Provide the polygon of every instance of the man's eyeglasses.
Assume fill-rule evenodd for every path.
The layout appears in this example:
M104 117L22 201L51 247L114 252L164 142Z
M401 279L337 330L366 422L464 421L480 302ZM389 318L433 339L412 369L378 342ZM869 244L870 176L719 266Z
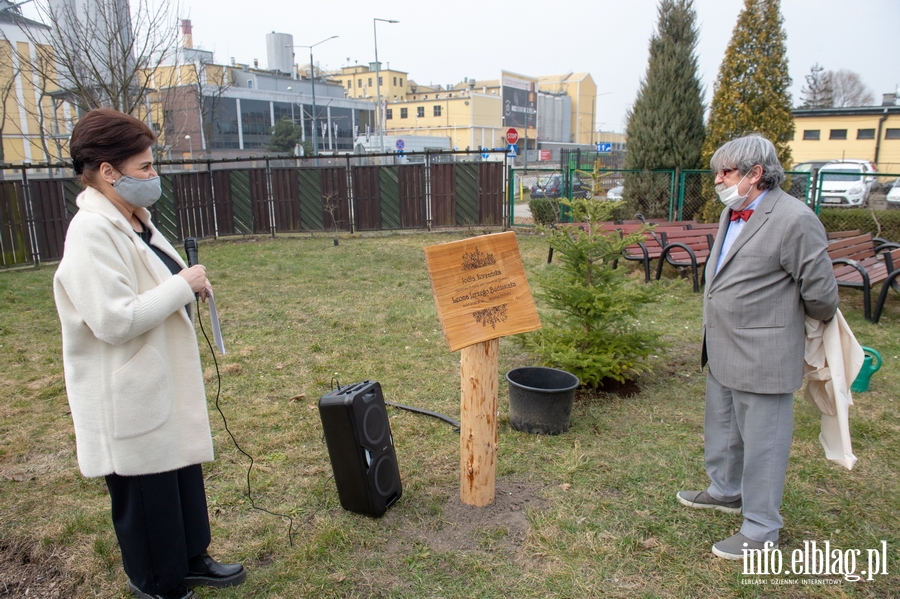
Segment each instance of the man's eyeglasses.
M724 178L725 177L732 172L738 169L734 168L724 168L719 171L720 175Z

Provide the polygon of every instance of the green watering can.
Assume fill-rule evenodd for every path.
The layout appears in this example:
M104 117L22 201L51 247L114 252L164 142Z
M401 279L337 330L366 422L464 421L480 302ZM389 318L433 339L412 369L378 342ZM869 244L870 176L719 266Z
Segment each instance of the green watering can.
M865 355L863 365L857 377L851 385L851 392L868 392L870 377L879 370L882 364L882 359L879 353L874 349L862 346Z

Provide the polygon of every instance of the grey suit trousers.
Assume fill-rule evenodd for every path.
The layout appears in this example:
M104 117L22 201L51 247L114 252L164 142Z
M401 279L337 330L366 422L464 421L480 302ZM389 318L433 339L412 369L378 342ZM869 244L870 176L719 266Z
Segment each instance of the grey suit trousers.
M710 369L707 380L705 419L705 455L706 471L712 483L706 491L717 500L728 501L742 499L744 521L740 532L750 539L761 542L777 541L783 521L779 512L783 494L793 429L793 394L759 394L731 389L721 385Z

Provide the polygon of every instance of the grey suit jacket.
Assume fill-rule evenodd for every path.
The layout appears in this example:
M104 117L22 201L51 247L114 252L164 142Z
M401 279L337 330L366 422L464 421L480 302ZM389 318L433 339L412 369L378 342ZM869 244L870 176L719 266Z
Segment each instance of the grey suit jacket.
M805 340L805 315L822 321L832 318L838 306L838 288L827 252L827 235L816 214L802 202L778 189L771 189L744 226L718 271L714 271L729 222L730 210L724 210L720 219L718 233L708 261L703 314L704 339L701 364L708 363L714 376L724 386L743 391L769 394L790 393L800 388L802 383Z

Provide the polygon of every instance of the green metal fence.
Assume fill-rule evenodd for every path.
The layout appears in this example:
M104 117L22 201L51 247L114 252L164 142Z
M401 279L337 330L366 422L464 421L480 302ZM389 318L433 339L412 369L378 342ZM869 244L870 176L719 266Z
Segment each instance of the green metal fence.
M528 203L535 197L559 198L586 197L598 200L622 200L624 204L623 212L633 219L638 214L648 219L685 220L703 220L706 203L716 201L713 173L709 170L691 169L672 169L648 171L637 170L592 168L590 154L579 154L578 159L571 155L567 164L568 170L557 168L533 169L510 169L508 198L510 226L532 226L534 222ZM783 188L793 196L805 201L818 211L829 204L822 202L822 194L815 192L822 187L812 172L787 172ZM886 204L878 199L898 175L879 174L877 178L881 183L872 186L871 201L865 204L877 210L887 208ZM559 189L547 183L557 179L561 181Z

